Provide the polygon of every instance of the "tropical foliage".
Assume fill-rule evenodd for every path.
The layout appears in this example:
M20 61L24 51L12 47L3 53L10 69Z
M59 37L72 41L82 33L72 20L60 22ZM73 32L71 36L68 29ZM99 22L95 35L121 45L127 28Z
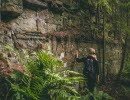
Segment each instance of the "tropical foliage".
M74 100L80 97L79 93L73 88L75 87L71 86L80 81L83 81L83 79L82 75L76 72L71 71L67 70L66 71L62 70L62 62L56 58L53 54L49 54L49 53L44 51L40 51L35 54L31 58L29 57L26 64L24 66L26 70L24 71L26 72L22 72L19 70L13 70L15 71L11 74L9 79L6 79L6 82L3 84L8 84L8 92L6 95L6 100L70 100ZM74 77L70 76L70 74L74 74Z

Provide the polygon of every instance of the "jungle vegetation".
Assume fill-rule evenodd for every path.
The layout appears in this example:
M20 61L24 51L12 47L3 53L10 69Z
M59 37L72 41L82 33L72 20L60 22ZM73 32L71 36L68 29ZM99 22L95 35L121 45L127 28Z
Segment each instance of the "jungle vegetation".
M58 0L50 0L56 8L59 6L56 2L62 2L64 7L62 12L66 12L79 17L80 25L73 23L66 23L63 30L70 28L74 28L82 30L85 34L86 30L90 35L92 39L97 39L101 40L103 50L102 59L103 64L102 70L101 79L94 92L94 96L95 100L128 100L130 99L129 95L130 91L130 53L129 49L130 31L130 0ZM60 60L53 54L47 51L38 51L34 52L31 56L27 54L22 60L19 54L16 50L17 57L18 56L22 63L21 67L18 69L14 69L10 75L5 76L1 75L0 80L1 85L0 86L0 100L88 100L89 96L92 95L87 89L84 90L85 94L83 95L80 90L76 90L74 86L79 82L84 82L83 74L70 70L62 70L63 62ZM114 76L115 78L109 82L106 79L105 73L105 69L106 55L105 57L106 44L110 44L108 43L113 43L117 45L120 44L122 47L122 57L120 69L118 75ZM0 60L4 60L1 55L0 53ZM76 16L72 16L72 20L73 18ZM50 1L46 0L44 1ZM45 0L40 0L43 1Z

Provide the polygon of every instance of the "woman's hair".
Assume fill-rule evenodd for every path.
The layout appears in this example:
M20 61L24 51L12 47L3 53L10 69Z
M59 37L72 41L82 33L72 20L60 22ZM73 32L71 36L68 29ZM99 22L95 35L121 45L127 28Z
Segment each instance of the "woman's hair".
M88 48L88 53L91 54L95 54L95 49L93 48Z

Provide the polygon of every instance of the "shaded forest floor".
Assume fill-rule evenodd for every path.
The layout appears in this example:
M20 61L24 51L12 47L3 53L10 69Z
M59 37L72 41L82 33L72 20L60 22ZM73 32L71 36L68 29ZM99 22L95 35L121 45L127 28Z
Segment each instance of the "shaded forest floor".
M99 100L130 100L130 79L126 78L128 79L125 78L120 79L119 81L115 80L111 80L107 81L104 83L102 82L98 83L95 89L97 89L93 92L96 93L96 96L100 96L102 98L100 99L96 99ZM88 91L87 94L85 88L81 88L83 89L80 89L80 92L82 96L84 96L88 94ZM114 99L103 99L103 95L105 93L106 93ZM82 99L85 100L87 99ZM102 92L103 94L101 94Z
M130 94L129 96L130 92L130 81L128 80L123 79L119 81L109 81L104 84L98 86L98 89L104 91L106 93L107 93L114 98L116 99L114 100L130 100Z

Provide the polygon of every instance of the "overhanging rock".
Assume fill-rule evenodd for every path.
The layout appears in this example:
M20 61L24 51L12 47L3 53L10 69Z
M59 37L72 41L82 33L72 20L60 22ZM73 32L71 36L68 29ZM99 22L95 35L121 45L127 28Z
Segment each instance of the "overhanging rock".
M11 19L15 18L21 14L23 10L23 5L22 0L2 0L1 3L1 9L0 9L2 17L2 20L7 21Z
M38 8L44 8L44 9L48 7L47 3L39 0L23 0L23 1L25 5L25 6L35 8L33 9Z

